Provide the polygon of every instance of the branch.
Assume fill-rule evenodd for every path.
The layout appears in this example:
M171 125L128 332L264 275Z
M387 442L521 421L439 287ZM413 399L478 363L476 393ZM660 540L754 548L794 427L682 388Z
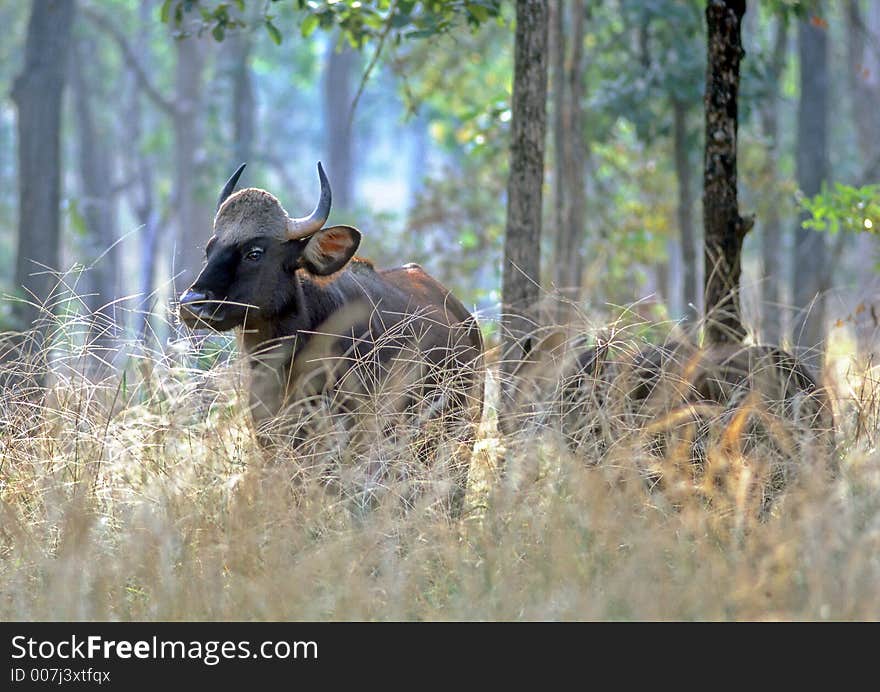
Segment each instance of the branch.
M178 111L176 104L171 100L165 97L151 81L124 34L106 17L91 7L87 6L82 8L83 12L94 25L109 35L118 45L126 61L134 72L139 84L143 90L158 107L172 117L176 115Z
M367 82L380 56L388 35L391 31L395 11L399 0L393 0L389 10L387 20L375 51L363 75L358 89L352 102L349 115L349 128L351 128L354 118L356 107L365 88Z

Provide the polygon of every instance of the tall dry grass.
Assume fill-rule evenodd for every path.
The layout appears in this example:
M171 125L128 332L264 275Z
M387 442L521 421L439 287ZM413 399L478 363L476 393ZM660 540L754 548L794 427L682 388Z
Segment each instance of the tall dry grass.
M608 402L593 412L605 435L601 444L571 446L542 404L530 407L508 436L497 430L498 375L490 363L486 411L472 461L464 519L454 523L423 504L403 513L398 502L380 500L361 512L321 474L301 474L309 459L266 454L257 444L246 410L245 372L234 358L223 358L210 370L193 367L194 357L180 348L151 353L130 346L111 368L96 367L86 332L95 328L91 321L55 320L48 348L27 349L15 335L7 337L0 404L0 618L25 620L400 619L873 619L880 616L880 465L876 369L832 362L837 425L836 474L818 473L810 465L760 513L751 492L766 465L767 446L731 444L738 431L736 411L719 416L705 446L705 465L695 473L690 441L656 446L648 421L637 422ZM399 464L419 453L411 444L372 450ZM660 470L665 483L651 482Z

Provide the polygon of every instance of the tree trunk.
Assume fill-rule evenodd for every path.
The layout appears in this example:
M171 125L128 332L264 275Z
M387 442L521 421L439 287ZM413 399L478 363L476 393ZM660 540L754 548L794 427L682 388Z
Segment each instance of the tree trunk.
M862 14L857 0L847 0L845 12L847 31L848 86L852 99L853 118L856 128L857 142L865 165L869 165L878 155L878 145L877 134L880 129L880 52L877 42L880 38L880 4L870 3L867 21Z
M115 194L110 183L113 177L111 158L112 138L102 133L93 108L95 97L95 85L90 71L100 71L100 65L86 58L87 47L82 39L74 43L71 66L71 84L74 97L78 143L78 167L80 187L80 210L85 223L86 234L79 242L79 260L86 268L77 285L77 290L88 312L91 325L89 340L98 350L93 366L112 359L109 349L114 348L117 323L113 302L118 295L118 274L119 258L115 246L117 238Z
M585 71L583 47L586 15L586 0L576 0L572 4L572 34L570 64L568 72L569 127L565 175L566 195L566 216L564 224L563 265L565 273L562 285L568 287L570 300L577 304L579 299L582 280L582 258L581 253L585 230L586 160L587 153L584 138L584 75ZM571 318L573 310L569 307L566 321Z
M145 114L142 102L141 86L130 64L132 90L128 107L127 120L135 154L131 160L131 170L126 173L137 181L132 189L131 202L134 214L141 229L139 233L139 271L137 281L137 289L140 299L133 326L135 337L145 343L150 342L152 333L150 318L156 300L155 291L155 280L161 236L154 194L154 166L145 150L143 139ZM136 40L135 51L148 71L151 63L147 30L142 29ZM150 0L141 0L139 9L140 27L149 27L151 7Z
M58 280L51 272L60 268L60 231L61 155L60 140L62 93L65 81L75 4L73 0L34 0L28 27L22 71L13 84L12 97L17 107L19 208L15 277L15 286L23 288L25 300L51 306L51 296ZM27 303L16 303L15 314L19 326L28 329L43 314L38 306Z
M705 104L705 142L703 215L705 234L705 301L706 337L709 343L741 342L747 334L742 323L739 293L742 246L745 236L752 224L752 220L742 218L739 213L737 191L737 176L738 92L740 63L743 53L741 38L741 24L745 9L745 0L708 0L706 11L708 34L708 53Z
M346 44L337 50L337 41L331 38L327 51L325 72L323 84L323 95L325 134L325 144L328 160L328 173L333 183L334 204L338 209L351 210L354 200L353 141L351 110L355 92L354 85L355 70L358 64L358 54Z
M232 94L233 100L232 104L234 129L233 159L229 170L234 170L238 165L252 160L255 132L256 108L256 99L250 60L252 45L251 33L238 32L229 37L230 44L233 87Z
M558 27L554 30L563 46L563 68L553 88L554 112L554 145L556 152L557 201L554 255L553 261L556 284L563 299L558 306L557 321L564 323L571 319L573 310L570 302L578 302L582 278L582 264L581 249L585 227L586 151L584 140L584 62L583 41L586 17L586 8L584 0L577 0L571 4L571 48L568 59L564 60L564 29ZM564 6L557 7L555 22L564 22ZM554 61L559 61L558 46L554 50Z
M828 55L827 32L806 20L800 22L798 28L798 46L801 70L796 161L798 186L805 195L812 196L820 191L822 183L829 178L828 139ZM821 344L824 336L824 308L821 293L826 287L826 251L825 234L800 227L805 215L801 215L795 228L794 287L794 303L799 312L794 324L793 336L796 343L805 348L814 349Z
M548 39L551 52L549 89L552 103L553 165L552 191L554 204L552 212L553 232L553 251L548 275L555 284L560 296L564 295L563 277L560 270L565 234L566 206L565 161L568 136L567 123L570 118L567 112L565 59L566 55L565 6L563 0L550 0L548 8L549 16ZM561 301L556 305L551 319L561 322L564 318L565 306Z
M845 12L848 68L847 72L852 122L854 126L862 170L854 185L862 185L875 182L880 174L880 3L873 2L868 5L867 17L862 14L858 0L847 0ZM861 233L847 239L847 253L861 258L873 256L876 246L876 236L871 233ZM861 261L852 266L848 281L858 286L869 286L875 281L876 273L874 263ZM856 329L857 353L867 355L874 353L876 330L871 320L864 327Z
M763 316L763 342L778 345L782 332L782 269L779 265L782 257L782 222L777 204L770 202L761 223L762 276L761 287L761 305ZM768 77L768 94L759 112L763 133L769 143L763 179L773 181L778 179L779 133L778 121L779 112L780 81L784 69L788 42L788 24L786 19L780 17L777 22L773 51Z
M693 218L692 180L687 132L687 119L688 109L684 102L673 98L673 122L674 156L678 191L677 214L681 247L683 271L683 313L686 319L691 320L695 318L700 304L700 288L697 270L697 249Z
M523 355L523 337L532 330L539 296L540 249L543 175L546 123L548 12L547 0L517 0L511 134L511 148L502 285L502 327L505 355L504 370L508 374Z
M176 233L172 272L175 297L179 295L195 278L203 262L202 251L210 235L213 215L213 209L200 198L198 187L197 155L202 145L202 80L205 61L205 44L194 36L176 40L177 57L175 89L175 109L173 115L173 125L175 140L174 165L175 178L174 189L175 199Z

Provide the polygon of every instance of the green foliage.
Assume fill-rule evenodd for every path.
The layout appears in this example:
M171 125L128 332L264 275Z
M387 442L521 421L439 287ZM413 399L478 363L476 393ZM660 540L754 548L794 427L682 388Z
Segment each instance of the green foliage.
M620 120L608 142L594 144L593 155L595 162L597 191L604 203L594 206L597 225L597 237L593 240L594 263L590 265L594 273L601 274L602 290L614 301L627 301L635 298L645 278L638 268L653 264L665 256L667 239L675 226L675 177L668 166L663 166L663 148L661 143L647 144L641 141L631 123Z
M785 17L803 18L807 16L812 12L816 12L820 7L820 0L763 0L760 6L768 12Z
M837 183L830 188L824 184L821 193L811 197L801 195L799 199L800 205L811 216L802 223L802 227L835 234L841 231L878 233L877 225L880 220L880 185L869 185L858 187Z
M372 40L389 37L397 44L403 39L421 39L443 34L463 23L474 29L501 14L501 0L295 0L293 4L301 14L300 33L303 38L308 38L319 28L329 31L338 30L352 47L360 48ZM216 40L223 41L227 30L245 26L246 22L231 8L232 3L195 0L164 0L160 14L161 21L184 31L190 30L186 22L194 18L193 28L200 34L209 31ZM271 9L280 0L272 0L261 5L258 22L262 23L272 41L276 44L282 43L284 33L276 26ZM239 13L246 13L246 1L238 0L234 3Z
M418 257L428 271L443 277L451 277L458 288L456 295L467 305L495 305L499 298L498 288L501 280L501 260L505 223L504 208L496 202L503 195L506 183L506 163L493 157L494 167L481 156L463 159L458 170L449 169L427 180L408 219L404 245L410 256Z
M500 26L489 26L483 31L469 35L440 37L436 41L411 43L393 53L390 62L394 71L403 81L402 93L407 113L424 112L429 118L432 139L450 153L484 158L496 156L501 149L506 159L510 111L512 63L509 32Z
M604 41L594 49L600 61L600 85L593 98L593 107L607 115L625 118L633 123L640 139L647 141L667 135L671 128L670 100L696 106L701 101L705 78L705 44L701 3L690 0L625 0L621 3L619 16L595 16L593 24L604 22L607 27Z

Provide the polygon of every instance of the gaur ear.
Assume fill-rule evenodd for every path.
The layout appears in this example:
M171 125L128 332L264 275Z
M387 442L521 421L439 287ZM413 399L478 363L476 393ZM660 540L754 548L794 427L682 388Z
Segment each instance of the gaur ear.
M358 230L349 226L342 225L325 228L320 230L310 237L301 255L302 266L310 272L317 275L329 275L343 268L353 256L359 247L361 235Z

